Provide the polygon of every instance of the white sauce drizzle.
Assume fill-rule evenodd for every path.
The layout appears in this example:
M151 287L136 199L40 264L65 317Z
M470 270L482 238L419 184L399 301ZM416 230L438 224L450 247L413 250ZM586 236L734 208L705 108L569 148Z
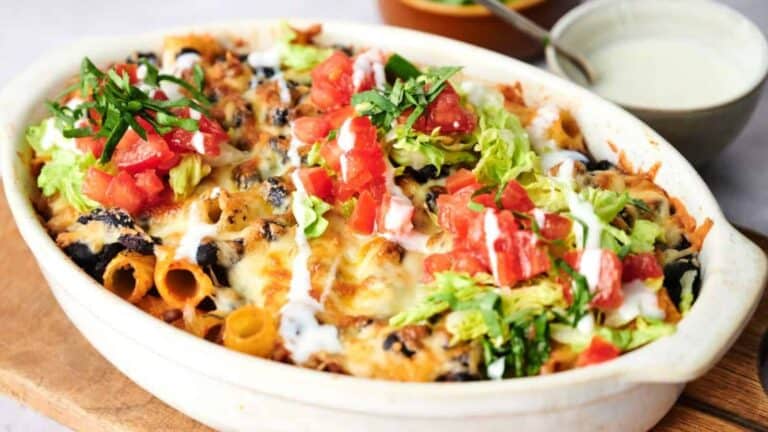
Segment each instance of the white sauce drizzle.
M594 324L595 324L593 315L590 312L581 318L577 324L576 329L581 333L588 336L591 336L594 330Z
M491 266L492 274L497 285L500 285L498 262L498 257L495 245L501 234L497 217L493 209L487 209L484 215L484 227L486 248L488 253L489 259Z
M506 358L502 357L497 359L487 366L487 371L488 377L494 380L498 380L502 379L505 369L505 359Z
M277 83L281 102L286 103L290 103L292 99L291 93L284 76L280 69L282 50L279 44L269 49L262 51L256 51L249 53L247 60L248 64L254 68L259 68L268 67L273 68L275 72L271 79ZM256 82L264 76L255 76ZM255 81L251 83L255 86Z
M557 143L551 138L550 131L551 127L560 119L560 110L555 104L547 104L540 107L537 111L536 115L531 122L528 128L531 143L536 152L540 154L544 153L548 150L558 150Z
M322 310L322 305L311 296L311 275L309 271L308 264L312 252L307 238L304 232L304 227L297 225L295 235L297 251L292 264L292 272L287 302L281 309L281 319L279 331L294 361L298 363L304 363L314 353L319 351L334 352L341 352L341 345L338 339L338 331L336 327L328 324L320 324L315 316L316 312ZM291 141L288 154L291 164L296 168L291 176L295 189L293 210L298 221L303 219L301 212L305 210L299 203L303 201L307 195L298 173L301 161L297 149L305 144L294 136Z
M569 150L558 150L544 153L541 157L541 165L544 173L548 173L550 169L565 161L570 160L571 165L572 167L573 161L580 161L585 163L589 161L587 157L581 153Z
M193 137L192 135L191 143L196 152L200 154L205 154L205 149L204 142L205 136L199 130L194 132Z
M385 174L385 186L391 198L388 207L387 213L384 218L384 225L385 232L379 234L379 236L397 243L408 251L416 252L425 254L430 253L428 246L429 235L413 231L413 227L411 220L414 210L413 205L398 185L394 182L394 170L387 160L387 168Z
M175 252L175 260L186 259L193 264L197 264L197 251L199 246L203 239L214 236L219 232L216 224L208 224L203 221L200 216L200 211L199 202L195 201L190 206L188 212L187 230L180 240Z
M465 94L468 101L473 105L477 107L500 106L503 104L503 95L499 92L485 84L469 80L460 82L459 87L461 92Z
M354 148L356 140L356 135L351 130L351 124L352 118L345 120L340 129L337 143L342 153L340 156L340 160L341 176L343 181L348 181L348 153L352 151Z
M544 227L546 222L546 212L539 208L534 208L532 212L532 214L537 225L540 229Z
M593 248L584 250L581 257L579 265L579 272L586 278L590 291L594 292L599 282L601 269L601 263L603 251L600 249L595 249Z
M624 296L623 304L618 308L607 313L606 318L606 325L613 326L620 326L627 323L640 316L652 319L656 319L660 320L665 318L665 313L659 306L656 292L643 281L638 279L624 284L622 288Z
M76 145L75 139L64 137L61 130L57 127L55 118L51 117L45 121L45 125L44 127L45 131L40 140L40 146L43 150L47 150L55 146L67 150L82 154L82 152Z
M353 64L353 87L356 91L359 90L366 76L372 73L373 75L376 88L383 89L386 79L384 67L382 62L383 56L380 50L376 49L370 49L358 55Z
M592 204L584 200L573 191L566 191L566 197L571 213L577 220L573 225L572 230L576 238L577 245L585 249L599 249L601 245L602 224L595 212ZM584 227L582 223L585 225L587 230L586 237L584 235Z
M189 52L179 55L174 60L171 53L168 52L164 55L162 73L169 74L179 77L187 70L191 68L200 61L200 57L197 53ZM181 98L180 86L174 83L167 81L160 82L160 87L167 96L169 100L176 100Z
M198 111L192 108L189 108L189 117L192 119L196 120L200 120L201 116L201 113Z

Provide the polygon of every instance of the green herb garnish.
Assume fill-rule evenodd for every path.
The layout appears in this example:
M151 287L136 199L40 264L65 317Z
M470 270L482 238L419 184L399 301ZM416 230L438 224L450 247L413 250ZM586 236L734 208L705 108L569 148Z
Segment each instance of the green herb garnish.
M410 110L408 117L404 125L405 131L410 130L414 123L424 112L427 106L436 99L446 86L448 79L458 72L462 68L450 66L430 69L426 72L415 77L411 77L404 81L398 77L392 86L387 86L383 89L375 89L353 95L351 102L358 113L370 117L371 121L380 129L389 129L394 121L401 115Z
M162 81L167 81L178 85L187 90L192 97L169 101L154 100L143 90L130 84L129 76L124 71L121 76L113 69L104 72L97 68L87 56L81 63L79 87L81 97L92 99L71 108L54 101L47 102L47 106L57 120L65 137L70 138L90 136L107 138L100 161L103 164L108 163L117 144L130 127L143 139L147 138L146 130L135 120L137 116L149 123L158 133L166 133L176 126L192 132L198 129L198 120L177 117L171 110L175 108L186 107L204 112L210 103L203 94L204 76L202 68L196 64L193 69L193 84L172 75L160 74L156 67L145 61L141 64L148 69L144 82L151 87L158 87ZM85 117L89 120L87 125L78 126L77 122Z

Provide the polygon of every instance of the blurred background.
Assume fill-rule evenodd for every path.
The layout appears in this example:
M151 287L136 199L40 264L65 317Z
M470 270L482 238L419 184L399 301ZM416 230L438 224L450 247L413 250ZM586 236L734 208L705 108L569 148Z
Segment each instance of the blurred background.
M175 26L236 19L301 17L383 23L376 0L284 0L278 1L256 0L135 0L127 2L108 2L93 0L64 1L42 0L9 1L1 0L0 5L0 88L33 61L77 39L90 36L140 33ZM715 160L698 169L714 192L727 216L735 223L768 234L768 92L766 92L749 125L736 141ZM0 396L0 431L57 431L66 429L20 405L11 399ZM768 0L720 0L743 13L756 23L764 33L768 30ZM580 0L546 0L554 10L540 13L536 18L546 24L552 22L561 11L575 4ZM534 64L543 65L542 59L536 57L536 49L519 40L512 40L507 50L523 56ZM493 36L512 34L497 30L487 30L474 37L494 39L493 43L500 43ZM465 0L452 0L457 4Z

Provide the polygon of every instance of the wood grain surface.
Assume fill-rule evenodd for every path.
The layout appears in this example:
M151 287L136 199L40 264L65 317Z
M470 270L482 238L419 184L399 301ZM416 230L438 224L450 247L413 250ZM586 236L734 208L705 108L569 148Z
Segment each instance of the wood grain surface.
M0 313L6 322L0 342L0 390L75 430L92 431L173 431L196 432L210 430L169 407L134 384L99 355L69 322L52 297L29 251L16 230L3 196L0 192L0 235L3 241L0 251L0 274L6 275L0 283ZM756 354L761 335L768 326L768 298L764 297L758 310L745 332L723 360L710 373L689 385L674 408L656 427L656 431L681 431L724 432L750 430L768 431L768 400L757 379L756 368ZM756 241L768 251L768 238L748 233Z

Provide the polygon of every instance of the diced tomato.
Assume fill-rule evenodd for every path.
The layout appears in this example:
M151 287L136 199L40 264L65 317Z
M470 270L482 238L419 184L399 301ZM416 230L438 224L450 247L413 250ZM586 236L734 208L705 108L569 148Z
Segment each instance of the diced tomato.
M327 113L323 116L327 120L331 127L331 129L336 129L340 127L347 119L355 115L355 109L350 105Z
M447 84L443 90L434 101L429 104L422 115L414 124L415 129L425 133L430 133L436 128L440 128L441 133L445 134L460 133L467 133L471 132L475 129L477 122L475 115L461 106L460 98L451 84Z
M458 192L453 194L442 194L437 198L438 214L438 221L439 225L449 232L453 234L456 242L461 242L468 238L471 226L475 223L482 229L482 214L470 209L468 205L474 190L469 188L465 188Z
M607 250L601 250L599 277L597 285L594 289L592 300L590 304L595 307L605 309L617 309L623 302L623 294L621 285L622 279L622 264L618 257L613 251ZM569 251L564 257L565 261L575 270L580 271L580 265L583 252L579 251Z
M448 193L453 194L466 187L471 186L475 189L479 189L481 186L473 172L463 168L458 170L446 178L445 186Z
M533 209L535 206L524 188L517 181L511 180L504 188L501 198L502 207L509 210L520 212L527 212Z
M209 154L214 155L218 155L219 153L218 147L222 142L226 142L229 138L228 134L218 122L207 117L208 116L201 115L199 122L199 128L200 132L211 135L217 145L214 151Z
M550 269L551 263L546 246L537 242L534 233L524 230L511 231L502 229L502 237L497 243L497 253L499 277L499 284L506 286L511 286L522 280L527 280Z
M369 191L362 191L359 196L357 202L348 222L351 228L355 231L361 234L372 234L375 225L377 209L378 205L373 196Z
M86 153L90 152L97 158L101 156L107 138L102 137L88 136L84 137L76 138L75 142L77 147L82 151Z
M323 116L319 116L317 117L302 117L295 120L293 126L293 131L298 139L305 143L312 144L316 142L324 140L328 135L331 129L331 126L328 120Z
M161 193L165 187L165 186L161 178L157 174L155 170L151 169L135 174L134 176L136 184L145 194L147 198L153 197Z
M429 281L434 274L445 271L451 271L465 273L472 275L481 272L487 272L489 266L478 256L470 251L461 250L445 253L429 255L424 261L424 271Z
M134 173L159 167L161 165L166 164L176 156L170 149L163 137L155 134L148 134L147 140L142 139L135 131L129 129L125 134L118 144L112 157L112 159L119 169Z
M327 111L339 108L349 104L353 91L353 60L341 51L335 51L332 55L314 68L311 72L312 84L310 95L312 102L322 110Z
M332 140L322 144L320 148L320 153L326 163L328 167L337 172L340 172L342 150L339 147L336 140Z
M629 254L623 259L623 267L622 280L625 282L630 282L638 279L643 280L647 279L663 277L663 269L653 253Z
M333 198L333 184L331 179L326 170L321 167L314 167L310 168L302 168L299 173L300 179L306 190L311 195L316 196L326 202L332 202Z
M124 73L128 75L130 84L134 84L138 83L137 70L137 65L133 63L123 63L114 65L114 69L118 76L122 77Z
M368 189L379 202L382 197L381 193L383 189L386 166L383 152L377 140L377 130L368 117L357 117L351 120L349 127L351 132L354 136L354 146L350 151L343 153L339 150L338 158L334 153L333 145L338 149L338 144L329 145L326 151L320 153L325 157L327 152L329 157L326 161L332 168L341 174L341 158L344 157L346 161L346 176L340 180L342 184L340 199L346 199L348 193L358 193Z
M83 193L88 197L106 206L111 206L110 202L108 199L107 190L113 178L112 175L94 167L90 167L86 173L83 185Z
M606 361L611 360L619 356L621 352L619 348L598 336L594 336L591 341L590 345L579 356L577 362L577 366L582 367L602 363Z
M541 236L547 240L556 240L565 239L569 234L571 232L572 224L571 220L565 217L552 213L547 213L544 218L544 225L539 227Z
M168 98L164 91L160 90L161 89L156 89L152 95L152 99L162 101L166 101L169 99Z
M191 132L180 128L178 128L163 136L172 151L182 153L191 153L198 152L198 148L201 144L194 141L198 139L201 140L202 148L205 155L212 156L217 156L220 152L220 145L223 141L213 134L199 131L195 132ZM198 133L199 138L195 137Z
M112 205L123 209L132 214L137 214L142 209L145 202L145 196L143 190L138 187L133 177L127 171L121 171L112 179L106 193L108 198Z

